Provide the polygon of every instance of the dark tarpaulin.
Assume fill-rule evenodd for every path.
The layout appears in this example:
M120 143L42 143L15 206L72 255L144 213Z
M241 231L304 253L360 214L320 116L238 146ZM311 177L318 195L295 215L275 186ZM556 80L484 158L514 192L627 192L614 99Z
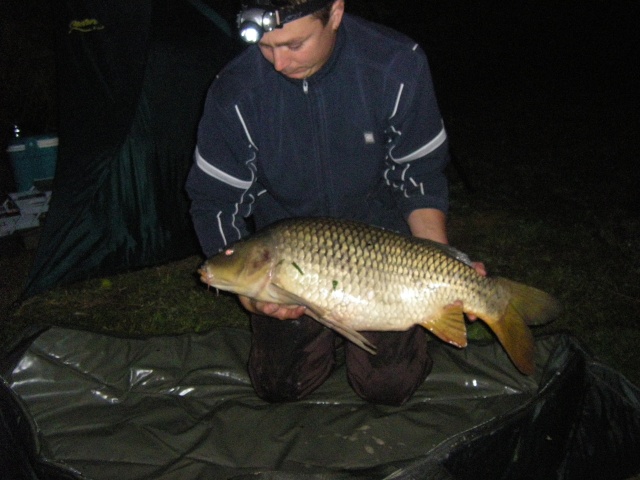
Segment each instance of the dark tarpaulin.
M28 297L56 285L160 263L198 253L199 249L188 214L188 202L184 192L184 183L192 160L197 124L207 88L217 71L230 59L237 48L235 40L203 14L203 2L198 2L199 10L187 1L148 0L103 2L96 0L69 0L55 3L58 48L59 106L60 111L58 163L50 208L36 256L23 296Z
M573 337L554 334L537 339L536 360L538 371L532 378L519 374L497 343L473 344L461 351L438 341L429 342L435 369L410 401L402 407L386 407L361 401L349 388L342 364L323 386L304 401L271 405L255 397L245 369L251 335L245 330L218 329L208 333L134 340L53 327L38 337L1 369L0 468L14 480L103 479L278 479L461 479L536 479L545 480L624 479L640 471L640 391L614 371L594 361Z

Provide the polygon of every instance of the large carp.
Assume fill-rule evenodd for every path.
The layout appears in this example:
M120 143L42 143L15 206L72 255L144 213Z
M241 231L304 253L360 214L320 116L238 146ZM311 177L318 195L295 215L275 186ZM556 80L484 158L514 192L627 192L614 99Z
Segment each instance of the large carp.
M375 354L375 346L357 331L380 331L405 330L416 324L421 325L446 342L461 347L467 346L466 327L463 312L477 316L490 327L517 368L527 375L535 371L533 337L527 324L547 322L557 314L559 307L555 299L543 291L499 277L483 277L453 248L431 241L402 235L356 222L325 218L295 218L279 222L209 258L199 270L202 281L213 287L267 302L305 305L307 314L343 335L367 351Z

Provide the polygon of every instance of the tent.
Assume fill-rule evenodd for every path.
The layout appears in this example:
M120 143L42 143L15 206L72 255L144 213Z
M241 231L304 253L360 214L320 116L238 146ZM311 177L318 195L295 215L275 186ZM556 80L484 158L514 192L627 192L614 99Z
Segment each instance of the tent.
M0 477L18 480L93 479L256 479L539 479L626 478L640 470L640 390L609 368L595 361L577 340L566 334L537 338L537 375L526 378L515 372L502 350L495 343L479 343L461 352L431 341L434 371L407 406L390 408L361 402L347 387L341 368L306 401L276 406L261 401L252 392L244 366L250 340L248 332L230 329L145 340L120 338L53 327L32 337L0 361ZM114 2L68 0L56 2L61 108L59 158L52 203L24 296L29 297L58 284L157 264L198 252L183 187L193 151L196 125L206 88L222 65L238 50L221 2L193 0Z
M199 249L189 218L184 185L191 162L197 124L207 88L216 73L239 48L227 21L214 9L200 1L164 1L108 2L82 1L56 2L57 24L59 91L65 107L60 109L58 163L53 188L55 192L35 261L24 295L28 297L60 284L164 262L197 253Z

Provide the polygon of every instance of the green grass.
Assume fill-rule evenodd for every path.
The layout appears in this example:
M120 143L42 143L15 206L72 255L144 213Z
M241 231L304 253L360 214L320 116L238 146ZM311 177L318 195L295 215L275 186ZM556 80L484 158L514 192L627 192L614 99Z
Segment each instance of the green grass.
M171 335L189 332L203 332L218 325L247 326L247 315L239 306L235 296L209 289L197 280L196 270L201 258L190 257L181 261L109 277L90 280L58 288L29 299L12 313L9 323L13 325L55 325L73 327L111 334L141 337L156 335Z

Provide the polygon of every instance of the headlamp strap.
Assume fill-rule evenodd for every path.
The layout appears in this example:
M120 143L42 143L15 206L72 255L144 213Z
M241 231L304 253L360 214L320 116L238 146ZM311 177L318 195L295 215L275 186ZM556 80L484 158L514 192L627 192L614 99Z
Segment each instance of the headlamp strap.
M328 4L333 2L335 0L309 0L305 3L300 5L291 6L286 8L280 9L280 18L281 24L284 24L315 12L319 10ZM274 3L280 3L279 1Z
M281 26L284 24L303 17L321 9L328 4L333 2L335 0L309 0L302 4L296 5L292 5L287 2L280 0L255 0L254 2L250 2L245 8L256 6L262 8L273 9L278 18L277 26Z

